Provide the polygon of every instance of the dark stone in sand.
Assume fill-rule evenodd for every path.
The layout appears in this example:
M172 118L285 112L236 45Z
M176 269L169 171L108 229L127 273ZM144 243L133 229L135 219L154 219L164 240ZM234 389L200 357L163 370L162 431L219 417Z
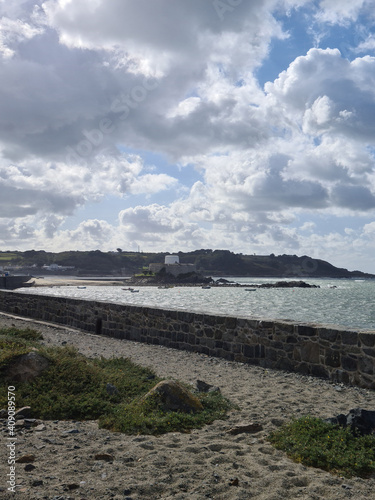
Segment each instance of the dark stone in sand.
M375 434L375 411L365 410L361 408L357 408L349 411L348 415L339 414L336 417L325 419L326 422L330 423L344 427L349 427L353 433L358 433L361 435Z
M211 392L220 392L220 388L209 384L203 381L199 380L197 380L196 383L197 390L200 392L206 393Z

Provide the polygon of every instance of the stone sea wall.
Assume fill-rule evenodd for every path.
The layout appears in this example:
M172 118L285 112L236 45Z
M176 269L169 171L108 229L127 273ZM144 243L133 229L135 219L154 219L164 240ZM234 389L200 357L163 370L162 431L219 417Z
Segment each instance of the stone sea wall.
M164 346L196 352L229 360L253 364L268 368L287 370L330 379L337 382L375 389L375 332L358 332L318 325L295 323L283 321L265 321L219 315L212 315L181 311L137 306L131 306L59 297L32 295L10 291L0 291L0 311L37 319L66 325L100 335Z

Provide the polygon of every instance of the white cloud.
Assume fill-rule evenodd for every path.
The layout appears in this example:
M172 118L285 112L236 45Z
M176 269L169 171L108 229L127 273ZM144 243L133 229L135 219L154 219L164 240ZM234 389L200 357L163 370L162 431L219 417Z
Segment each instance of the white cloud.
M350 21L355 21L361 11L365 10L366 13L373 15L375 4L374 0L321 0L319 6L321 10L318 12L317 17L320 21L328 22L334 24L344 24Z
M165 174L145 174L135 179L132 184L130 188L130 193L137 194L144 194L151 195L166 190L171 189L175 189L178 183L177 179Z
M333 108L333 103L328 96L322 96L317 98L309 109L305 111L303 129L308 133L320 128L321 129L327 129L331 120L332 120L334 111Z
M139 206L121 211L119 217L121 225L129 231L137 232L141 228L142 233L150 233L154 234L163 233L173 233L182 228L183 222L175 216L172 210L167 207L155 204L148 206Z
M273 41L295 43L292 33L284 33L277 14L306 15L329 32L330 24L348 25L371 10L374 1L353 1L263 0L240 2L220 15L213 2L197 0L94 0L64 0L0 2L1 33L0 142L0 227L4 245L26 246L112 249L138 245L164 250L168 248L227 247L241 252L306 253L312 245L331 256L343 243L354 246L354 240L366 238L360 251L367 252L371 244L368 227L375 208L375 156L373 146L375 131L375 59L366 54L353 60L345 59L335 46L325 50L316 48L303 53L262 89L255 74L267 59ZM347 216L355 218L358 228L351 232L326 230L325 238L317 221ZM151 153L164 160L159 163L142 159ZM372 41L368 39L360 50L370 50ZM100 214L102 206L104 214L112 213L110 221ZM136 150L137 154L123 154L119 152ZM191 180L186 172L195 170ZM120 212L118 225L113 221Z
M312 222L305 222L301 227L300 229L303 231L308 231L313 232L316 228L316 223Z
M360 53L367 52L373 52L375 49L375 37L372 35L368 35L366 39L362 42L359 43L357 47L355 47L354 51Z
M115 239L116 229L105 220L91 219L80 222L76 229L61 231L55 235L50 241L45 241L46 235L45 231L38 231L36 235L36 239L39 243L40 247L46 250L51 250L55 251L55 249L62 250L66 249L66 245L68 242L69 247L79 250L92 250L102 248L106 248L106 250L112 250L113 246L108 248L107 244Z
M23 22L20 19L14 20L4 17L2 17L0 21L0 54L2 54L5 59L11 58L15 54L15 50L12 49L12 46L16 45L22 41L30 39L44 31L40 28L31 26L30 24Z
M375 237L375 222L370 222L372 223L365 224L363 230L364 228L364 234L369 235L374 235Z

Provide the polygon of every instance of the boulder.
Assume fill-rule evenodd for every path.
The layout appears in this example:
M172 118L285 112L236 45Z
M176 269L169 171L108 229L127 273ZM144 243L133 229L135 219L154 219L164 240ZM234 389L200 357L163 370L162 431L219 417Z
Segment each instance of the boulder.
M23 382L29 382L33 380L41 374L44 370L48 368L49 364L48 360L37 352L33 351L23 355L22 355L14 359L8 367L6 368L5 373L6 378L13 381L22 383Z
M349 427L353 433L359 433L360 435L375 434L375 411L365 410L361 408L357 408L349 411L348 415L339 414L335 417L325 419L326 422L330 423L344 427Z
M203 381L199 380L197 380L196 383L197 390L200 392L206 393L215 392L221 392L219 387L211 385Z
M260 288L320 288L320 286L318 285L312 285L307 283L303 281L290 281L288 282L284 281L280 281L282 282L270 283L265 283L257 286Z
M179 383L174 381L161 381L146 394L143 398L143 400L147 400L148 398L152 398L156 395L159 397L163 405L165 411L180 411L188 413L194 413L203 410L203 406L199 399Z

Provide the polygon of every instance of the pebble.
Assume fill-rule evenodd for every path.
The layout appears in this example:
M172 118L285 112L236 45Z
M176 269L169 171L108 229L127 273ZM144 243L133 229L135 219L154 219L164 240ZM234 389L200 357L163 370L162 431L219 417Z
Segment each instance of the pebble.
M46 430L46 426L43 424L39 424L41 425L37 425L34 429L35 431L40 432Z
M106 453L99 453L95 455L95 460L99 460L103 461L110 462L114 460L114 456L110 454Z
M158 376L176 378L192 383L198 378L219 386L217 374L221 374L220 388L223 394L241 407L230 413L228 422L217 421L199 430L193 430L190 435L175 433L180 441L172 450L172 434L167 434L159 437L118 435L97 427L97 422L74 423L56 420L47 422L47 430L43 432L25 432L27 419L19 431L18 454L22 455L31 450L36 451L35 472L23 470L31 464L18 465L20 488L25 490L25 498L60 500L76 499L81 500L116 498L124 500L154 498L191 498L195 500L205 498L247 499L253 494L261 499L296 497L315 498L319 487L323 491L325 500L334 500L351 495L359 500L372 498L375 487L375 480L371 478L365 480L336 478L328 473L294 463L281 453L268 454L274 450L265 440L266 433L275 429L275 424L302 413L325 417L338 413L345 413L356 405L371 409L375 406L374 392L346 386L343 390L339 384L295 374L287 374L249 365L230 363L196 354L178 351L161 346L154 346L76 332L68 337L65 328L53 330L42 325L48 345L55 345L65 339L69 345L75 345L83 354L116 355L127 357L142 365L153 367ZM261 422L265 429L259 435L243 434L232 436L225 431L243 422ZM311 483L301 489L291 489L293 477L302 476ZM150 477L162 476L154 495L147 488ZM82 487L64 493L60 486L76 483ZM113 464L104 460L94 461L94 456L106 454L113 458ZM207 447L217 444L224 446L221 451L213 451ZM75 452L71 451L78 437L81 450ZM147 445L152 439L154 450L142 448L140 443ZM183 483L189 489L184 494L177 486ZM184 449L193 446L198 451L193 455ZM74 428L81 430L79 435L65 432ZM21 319L13 319L20 328L25 324ZM275 464L281 467L272 472L269 467ZM109 474L106 481L101 480L101 473ZM43 482L38 476L43 470ZM43 453L36 452L44 446ZM58 343L56 336L61 331ZM161 466L160 457L165 457ZM84 478L87 484L79 483Z
M30 463L35 461L35 455L31 454L26 454L28 455L24 455L16 459L16 463Z
M28 472L32 471L37 468L35 466L31 464L27 464L28 465L25 465L24 469L27 473Z
M32 480L31 486L36 487L41 486L43 485L43 481L41 480L34 480L33 482Z

